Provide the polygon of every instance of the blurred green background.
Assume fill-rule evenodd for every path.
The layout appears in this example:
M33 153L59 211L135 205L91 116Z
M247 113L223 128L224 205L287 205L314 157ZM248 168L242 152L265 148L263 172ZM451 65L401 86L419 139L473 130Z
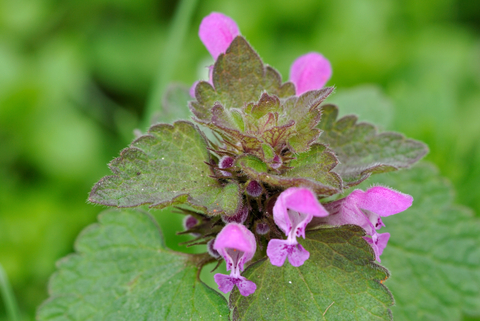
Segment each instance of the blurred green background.
M87 225L93 222L102 208L85 203L89 190L98 179L110 173L106 165L133 139L133 129L139 128L166 44L168 28L178 3L172 0L72 0L66 1L0 0L0 262L7 272L20 308L22 320L33 320L36 306L47 298L47 280L55 268L54 262L72 251L75 237ZM196 34L201 18L213 11L223 12L236 20L243 34L260 54L264 61L278 69L287 81L290 64L296 57L309 51L320 51L331 61L334 73L329 85L335 85L338 96L357 85L378 84L371 91L392 108L392 114L375 119L386 129L399 131L427 143L431 150L427 158L439 166L442 174L453 182L457 190L457 202L480 212L480 82L480 2L469 0L348 0L328 1L308 0L290 1L268 0L205 0L198 3L171 78L189 85L206 73L204 67L212 61ZM180 227L180 216L172 220L158 212L153 212L161 221L169 245L174 247L179 238L173 235ZM6 320L6 309L0 303L0 320Z

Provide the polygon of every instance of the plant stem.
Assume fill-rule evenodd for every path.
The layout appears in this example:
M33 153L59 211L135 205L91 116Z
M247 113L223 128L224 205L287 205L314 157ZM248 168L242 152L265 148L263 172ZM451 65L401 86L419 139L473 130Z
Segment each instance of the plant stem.
M174 15L173 20L169 28L168 36L164 51L159 65L159 69L147 102L141 129L143 130L149 127L156 112L160 111L162 98L166 86L171 77L176 65L179 54L190 23L191 17L197 4L197 0L181 0Z
M7 315L10 321L18 321L19 319L18 307L14 296L13 291L8 280L8 278L1 264L0 265L0 289L6 309Z

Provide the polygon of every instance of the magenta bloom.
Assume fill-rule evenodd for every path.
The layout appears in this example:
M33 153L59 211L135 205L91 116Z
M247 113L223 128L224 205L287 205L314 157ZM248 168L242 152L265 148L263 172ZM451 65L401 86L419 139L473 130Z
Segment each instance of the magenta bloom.
M203 19L200 25L199 32L199 36L201 40L214 59L216 60L220 54L225 52L234 38L240 34L238 27L234 20L227 16L217 12L213 12Z
M321 89L325 85L332 75L332 69L329 61L319 53L312 52L299 57L293 63L290 70L290 81L296 86L296 95L298 96L307 91Z
M244 270L244 264L251 260L256 250L256 245L255 238L252 232L242 225L237 223L228 223L217 236L213 248L226 260L226 267L227 271L231 271L231 275L215 274L214 279L219 286L219 290L225 293L230 292L236 284L242 296L247 296L255 292L257 286L253 282L240 275L240 272Z
M364 237L364 238L372 247L374 251L376 258L377 261L381 262L380 257L380 256L383 252L384 248L385 248L390 237L390 233L385 233L379 234L381 233L375 233L371 238L369 237Z
M213 11L211 14L203 18L199 30L199 37L215 61L221 53L225 53L233 40L236 36L240 35L239 29L234 20L227 16ZM195 97L195 88L199 81L196 81L189 90L190 96ZM213 86L212 77L213 66L209 66L209 81Z
M290 264L297 267L302 265L309 257L309 252L302 247L295 239L300 236L305 238L305 230L308 223L312 220L313 216L325 217L329 214L318 201L314 193L306 188L289 188L280 194L273 208L273 212L274 220L277 225L287 236L287 240L273 239L269 241L267 249L267 255L273 265L282 266L287 256Z
M331 215L317 220L319 222L330 225L340 225L353 224L362 227L371 238L365 236L365 238L375 251L376 259L380 262L380 257L388 241L390 234L388 233L378 234L377 230L384 226L381 217L388 216L402 212L409 208L412 204L413 198L409 195L398 192L385 187L377 186L369 189L365 192L359 190L355 190L345 198L332 202L323 205Z

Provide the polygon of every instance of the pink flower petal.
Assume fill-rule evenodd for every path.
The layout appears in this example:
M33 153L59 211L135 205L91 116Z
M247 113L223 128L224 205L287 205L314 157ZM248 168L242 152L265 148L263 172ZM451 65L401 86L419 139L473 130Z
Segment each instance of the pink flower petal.
M217 273L217 274L214 275L214 279L218 286L219 286L219 290L223 292L223 293L227 293L231 291L233 288L235 284L235 283L231 276L226 275Z
M234 38L240 34L238 27L234 20L227 16L217 12L213 12L202 20L199 30L199 37L215 60L220 54L225 52Z
M272 265L278 266L282 266L284 263L287 256L287 252L284 249L286 242L285 240L277 239L271 239L268 244L267 249L267 255L269 258Z
M244 264L252 259L256 250L256 242L255 237L252 232L243 225L238 223L229 223L223 228L217 236L213 247L226 261L227 271L231 270L237 274L238 270L243 271ZM230 260L228 252L230 250L237 251L240 256L238 262L234 262Z
M286 190L280 194L273 208L274 221L287 235L292 227L292 223L288 214L288 210L290 210L307 215L304 222L301 224L300 228L304 228L311 220L313 216L323 217L328 215L328 213L318 201L315 194L310 190L306 188L297 188L293 187Z
M199 82L200 81L195 81L192 85L189 90L189 93L192 98L195 98L196 97L195 93L196 87Z
M357 203L358 207L375 213L381 216L387 216L399 213L406 210L412 205L413 197L409 195L381 186L377 186L369 189L365 192L357 189L348 196Z
M223 293L227 293L231 291L235 285L238 287L239 291L242 296L247 296L255 292L256 288L256 284L242 276L236 277L226 275L222 274L215 274L214 279L218 286L219 286L219 290L223 292Z
M307 250L305 250L301 244L297 244L295 245L289 249L288 253L288 257L289 263L293 266L298 267L304 264L305 261L309 258L310 254Z
M364 238L372 247L374 251L376 258L377 262L381 262L380 257L380 256L383 252L387 244L390 237L390 233L384 233L380 234L376 234L375 238L377 239L375 240L372 238L368 237L364 237Z
M254 293L256 289L257 288L255 283L243 277L241 277L237 279L236 284L238 288L241 295L244 296L249 296L249 295Z
M364 229L369 236L375 233L375 226L367 216L357 206L353 199L348 196L347 197L333 202L323 204L324 206L330 214L329 216L322 218L316 219L315 223L321 223L334 226L338 226L350 224L358 225Z
M267 255L269 258L272 265L279 266L283 265L287 256L288 256L289 263L293 266L298 267L304 264L304 262L308 259L310 255L308 251L304 249L302 245L297 243L295 244L291 244L286 240L275 239L271 239L268 244L267 249Z
M332 75L332 69L329 61L319 53L312 52L297 58L292 65L290 71L290 81L293 82L296 88L296 95L298 96L307 91L321 89L325 85Z
M256 249L256 245L255 238L252 232L247 229L246 227L241 224L235 223L230 223L225 226L217 236L215 241L214 248L219 251L225 248L230 248L252 254L252 257Z

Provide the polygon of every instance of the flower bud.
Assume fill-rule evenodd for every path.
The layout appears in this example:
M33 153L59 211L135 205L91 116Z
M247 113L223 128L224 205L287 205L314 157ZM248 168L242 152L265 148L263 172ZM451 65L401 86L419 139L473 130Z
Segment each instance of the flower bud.
M231 168L234 164L234 160L232 157L228 156L223 156L220 160L218 165L220 169ZM225 176L231 176L232 174L230 172L226 171L221 171L221 173Z
M232 216L223 215L221 216L222 220L225 224L233 223L237 223L242 224L244 223L248 216L248 208L247 206L243 206L238 212Z
M263 189L262 187L257 181L253 180L252 180L247 183L246 190L247 194L251 196L256 198L263 194Z

